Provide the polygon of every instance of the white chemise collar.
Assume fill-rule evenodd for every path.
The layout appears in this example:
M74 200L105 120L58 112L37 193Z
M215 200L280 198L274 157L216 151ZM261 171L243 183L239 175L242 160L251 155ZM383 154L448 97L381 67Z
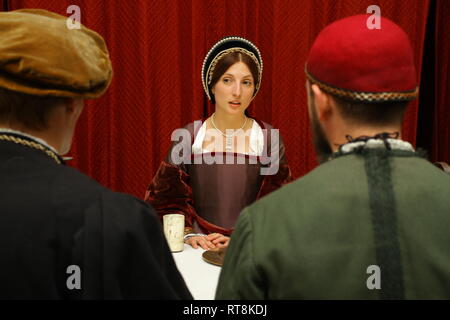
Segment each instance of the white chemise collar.
M349 153L362 146L365 148L374 149L385 148L384 140L378 139L370 139L366 141L362 141L352 142L342 145L340 151L344 154ZM389 138L387 141L391 148L393 150L414 151L414 149L410 143L399 139L393 139Z
M264 146L264 136L262 128L259 125L254 119L252 119L253 123L250 134L250 139L249 152L244 154L255 156L260 156L263 154ZM209 153L210 151L202 149L203 144L206 134L206 120L200 128L195 138L195 140L192 146L192 153L195 154Z

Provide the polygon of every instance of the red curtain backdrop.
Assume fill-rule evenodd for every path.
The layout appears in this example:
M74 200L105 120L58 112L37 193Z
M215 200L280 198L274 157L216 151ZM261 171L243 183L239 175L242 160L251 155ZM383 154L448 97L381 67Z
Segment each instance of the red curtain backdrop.
M434 161L441 161L450 162L450 71L450 1L446 0L439 0L435 9L437 14L435 28L435 39L436 61L433 69L435 72L435 82L434 95L436 98L434 105L436 109L433 122L431 127L433 131L433 137L432 144L429 146L431 159ZM433 105L428 105L427 108L433 110Z
M254 42L260 49L264 62L262 88L249 109L252 115L279 128L286 145L288 158L295 177L303 176L317 165L311 139L306 103L304 65L308 51L319 31L332 21L351 15L365 13L368 6L373 5L374 0L295 0L253 1L231 0L194 0L190 1L160 0L109 1L103 0L8 0L8 9L31 8L44 8L66 16L68 5L78 5L81 9L81 22L101 34L107 42L114 67L114 79L107 93L99 100L87 101L85 111L80 120L71 154L74 158L71 164L111 189L132 194L142 199L145 190L170 146L170 137L173 130L210 114L213 108L207 101L202 89L200 72L204 56L212 45L223 36L232 35L242 36ZM430 1L401 1L381 0L376 3L381 9L381 14L393 20L406 30L412 42L419 79L424 55L425 33ZM412 103L405 119L403 134L405 139L415 143L418 118L418 101ZM439 107L447 110L449 98L447 89L447 96L439 96ZM448 30L448 16L439 22L446 27L447 31L436 28L442 38ZM446 81L447 73L439 75L439 82ZM448 129L448 123L440 121L438 125ZM445 54L448 72L448 41Z
M449 81L450 65L449 55L450 51L450 43L448 34L450 30L450 2L447 0L437 0L430 3L430 13L428 17L424 47L425 52L422 65L419 111L417 127L417 138L416 142L418 146L428 151L429 159L434 162L442 161L448 163L450 160L450 108L449 104L450 98L450 85Z

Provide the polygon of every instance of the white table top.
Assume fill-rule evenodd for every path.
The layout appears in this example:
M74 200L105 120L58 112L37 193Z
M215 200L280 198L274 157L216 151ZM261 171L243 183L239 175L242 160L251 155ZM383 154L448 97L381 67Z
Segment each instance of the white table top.
M204 261L202 257L203 252L206 252L202 248L194 249L190 245L184 244L184 250L181 252L172 253L176 264L186 283L186 284L195 300L213 300L215 296L215 293L221 269L221 267L210 264Z

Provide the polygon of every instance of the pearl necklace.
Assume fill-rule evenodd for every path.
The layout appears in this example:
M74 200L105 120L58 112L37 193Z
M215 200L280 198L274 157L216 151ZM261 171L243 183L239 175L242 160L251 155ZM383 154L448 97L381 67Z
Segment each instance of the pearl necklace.
M232 151L232 144L233 140L232 140L235 135L235 133L228 135L224 133L219 129L216 126L214 121L215 113L214 113L211 118L211 120L213 127L223 135L226 139L226 143L225 150L228 151ZM234 131L236 132L243 129L245 127L248 117L245 117L245 119L244 123L240 129Z

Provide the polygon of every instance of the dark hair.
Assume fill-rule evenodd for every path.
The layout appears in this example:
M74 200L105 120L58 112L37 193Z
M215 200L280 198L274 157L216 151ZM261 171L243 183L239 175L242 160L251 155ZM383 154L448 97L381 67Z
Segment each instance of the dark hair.
M333 98L336 103L338 110L344 118L354 122L369 125L380 125L393 124L395 125L401 123L403 118L404 113L408 105L408 101L402 101L371 103L358 102L346 100L332 95Z
M40 131L48 128L48 116L54 108L68 101L69 98L52 97L44 96L38 96L17 92L2 88L0 88L0 122L8 122L10 121L19 123L30 129Z
M362 124L375 126L378 125L394 124L396 125L402 122L404 113L408 105L409 101L380 102L376 103L358 102L344 99L332 94L325 92L332 97L336 104L338 110L344 118L353 122ZM313 96L311 85L314 83L309 82L308 90L310 95Z
M238 62L242 62L246 64L250 70L254 80L254 91L259 84L259 76L258 67L256 63L252 58L247 55L240 52L232 52L227 54L217 62L211 79L211 83L209 86L209 91L211 92L212 87L216 84L224 73L233 65ZM214 105L215 103L215 98L213 94L211 94L211 100Z

